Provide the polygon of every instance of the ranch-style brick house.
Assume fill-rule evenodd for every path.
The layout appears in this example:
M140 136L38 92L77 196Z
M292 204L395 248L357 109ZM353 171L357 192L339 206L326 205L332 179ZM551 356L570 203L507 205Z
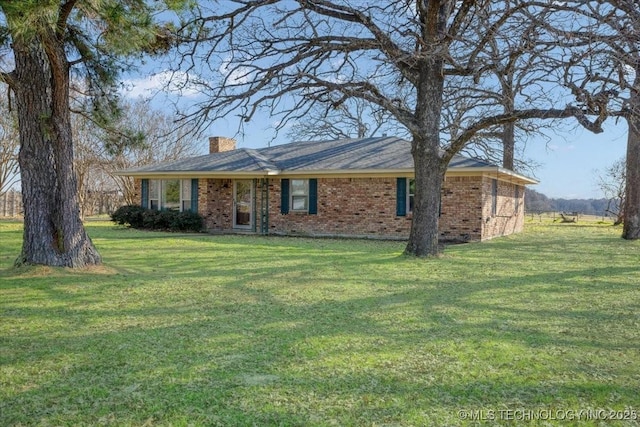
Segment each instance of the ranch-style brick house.
M159 209L193 210L202 215L209 232L251 232L265 234L321 236L342 236L395 239L408 239L412 217L414 172L410 141L385 136L368 138L313 142L298 142L259 149L236 148L233 138L210 137L210 154L126 170L120 174L135 177L137 195L143 207ZM450 163L443 185L439 226L442 241L481 241L522 231L524 223L524 185L537 183L533 179L480 160L457 156Z

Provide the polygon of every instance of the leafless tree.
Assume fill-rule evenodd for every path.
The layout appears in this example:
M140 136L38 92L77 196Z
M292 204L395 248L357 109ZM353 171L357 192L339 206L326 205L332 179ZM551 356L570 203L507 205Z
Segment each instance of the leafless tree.
M118 171L133 167L156 163L196 155L199 149L187 127L176 128L176 118L162 111L152 108L148 100L139 99L135 101L122 101L122 113L116 122L107 127L100 126L93 119L82 114L72 116L72 129L76 148L74 154L74 166L78 179L78 191L82 216L97 213L108 213L122 204L136 204L134 180L130 177L118 175Z
M341 106L334 107L329 105L315 104L305 117L292 123L286 134L292 140L323 140L356 138L363 138L393 131L397 136L397 122L386 110L378 108L373 110L367 102L357 98L347 99ZM405 128L400 132L406 132Z
M581 105L558 108L533 106L506 112L494 105L471 104L466 120L458 122L459 128L449 130L448 138L441 139L443 113L450 104L446 88L460 80L466 81L465 87L482 87L495 81L487 67L487 46L513 22L522 22L524 12L539 15L544 9L519 0L506 1L436 0L365 2L329 0L267 1L236 1L221 12L205 9L207 4L201 3L200 13L185 27L193 44L183 51L183 70L193 76L191 83L208 96L207 101L197 104L185 118L204 124L233 112L248 122L260 108L280 116L280 126L303 119L317 104L338 108L350 99L357 98L389 113L405 128L410 136L415 167L416 188L413 221L406 253L418 256L438 255L438 216L442 182L449 160L480 132L522 119L575 117L594 130L598 130L584 114ZM509 44L499 43L501 49L510 50Z
M483 66L488 72L488 84L472 84L463 88L453 87L446 99L456 100L447 113L463 116L477 109L477 104L494 105L506 115L520 109L562 104L562 91L548 90L558 85L558 79L555 73L556 63L549 58L553 56L555 48L552 44L544 43L543 35L538 29L536 23L527 19L526 14L516 14L513 18L503 23L501 31L487 41L483 48ZM466 150L480 151L482 157L500 164L507 169L518 170L532 169L531 161L516 160L516 141L524 142L532 135L541 136L543 129L557 125L555 120L521 120L509 122L478 132L472 139ZM483 19L487 22L478 29L490 28L491 17L486 14L492 12L488 9L484 15L479 13L478 19ZM537 12L539 19L544 19L552 10L542 9ZM467 105L458 105L464 96ZM476 38L480 39L484 36L477 33ZM449 123L455 123L457 119L450 119Z
M96 131L97 126L83 116L72 116L71 121L73 136L75 142L74 159L74 168L77 176L78 196L81 218L85 218L89 210L89 205L88 196L91 185L92 176L91 172L95 169L98 163L98 159L95 154L95 151L100 149L102 145Z
M595 123L599 125L612 116L624 118L628 125L628 134L626 160L626 195L624 215L623 239L640 239L640 10L635 0L619 0L583 1L573 0L553 3L557 19L550 21L540 21L531 17L541 28L557 37L556 45L564 51L560 68L564 70L563 83L571 89L573 96L580 101L587 112L596 116Z
M445 86L445 107L442 113L442 133L453 139L466 128L464 123L478 120L478 111L484 113L489 106L501 107L503 114L510 114L518 109L557 104L559 98L548 91L542 90L543 86L557 85L557 76L553 76L557 64L549 59L553 49L546 43L538 43L539 34L536 25L523 18L520 22L515 19L503 28L503 33L490 40L484 50L484 68L495 81L480 85L476 82L465 79L449 80ZM290 139L335 139L371 136L381 132L392 133L396 136L407 137L407 129L400 126L393 115L380 107L372 111L369 103L359 98L350 98L337 107L331 104L314 105L303 118L292 124L287 133ZM465 154L490 161L509 169L532 173L538 165L534 160L524 158L524 144L532 135L541 136L544 129L558 125L556 120L521 120L489 128L477 133L461 151ZM487 22L482 28L489 27Z
M108 173L113 167L107 157L107 147L105 143L105 130L84 115L73 115L71 120L73 136L75 142L74 159L74 167L77 175L79 204L82 218L90 215L108 213L118 207L122 198L115 181L113 177Z
M609 201L607 209L607 213L613 214L616 218L613 225L618 225L624 222L624 214L626 195L626 159L623 157L604 169L603 173L598 173L597 178L597 185L603 192L605 196Z
M18 161L19 141L18 129L15 114L10 111L8 103L8 96L5 88L0 91L0 197L12 188L12 187L19 179L18 171L19 167Z
M197 155L201 148L193 140L193 130L188 126L176 126L176 118L163 112L153 109L148 101L140 100L124 105L124 113L120 122L121 127L140 135L140 139L136 145L126 141L119 145L117 139L106 147L102 146L99 152L94 152L94 156L98 159L97 167L100 171L113 179L117 188L122 195L125 204L136 204L134 181L132 177L116 175L118 171L134 167Z

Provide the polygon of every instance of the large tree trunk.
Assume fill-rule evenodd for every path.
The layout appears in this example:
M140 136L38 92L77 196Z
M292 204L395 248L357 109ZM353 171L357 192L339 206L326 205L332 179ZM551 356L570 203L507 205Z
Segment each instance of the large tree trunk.
M415 169L415 189L413 219L408 243L404 254L422 257L437 256L440 252L439 243L439 218L441 190L445 172L450 159L443 157L440 147L440 128L444 83L443 70L443 62L439 60L432 60L425 64L424 72L420 74L422 80L417 88L416 115L419 132L413 132L412 151Z
M19 159L24 205L24 234L22 252L15 264L39 264L53 266L82 267L101 263L101 258L86 233L80 218L76 178L73 167L73 151L69 107L69 70L62 48L57 49L48 43L46 51L40 39L28 43L14 40L15 70L13 74L20 133L20 146Z
M627 118L628 126L628 135L626 161L626 199L624 203L623 217L624 221L622 237L625 239L634 240L640 238L640 96L637 91L640 86L640 76L637 74L634 88L637 90L632 90L629 102L630 112Z
M415 188L413 218L408 244L405 250L405 254L423 257L436 256L440 253L439 240L439 216L442 184L447 165L443 162L438 154L424 148L424 142L414 142L415 147L413 156L415 165Z

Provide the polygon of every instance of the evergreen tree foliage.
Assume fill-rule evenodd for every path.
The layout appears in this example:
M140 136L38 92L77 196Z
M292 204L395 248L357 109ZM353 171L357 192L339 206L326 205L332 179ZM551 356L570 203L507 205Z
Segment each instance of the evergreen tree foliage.
M134 0L34 0L12 1L0 1L0 43L13 68L1 71L0 79L8 85L15 98L20 136L19 162L25 215L23 248L16 264L37 264L72 267L100 264L101 258L84 230L80 217L76 176L73 165L73 144L70 119L72 98L79 111L105 127L118 113L117 85L119 73L127 68L127 60L148 53L160 53L170 45L170 27L161 25L154 18L158 13L182 5L176 1L169 2Z

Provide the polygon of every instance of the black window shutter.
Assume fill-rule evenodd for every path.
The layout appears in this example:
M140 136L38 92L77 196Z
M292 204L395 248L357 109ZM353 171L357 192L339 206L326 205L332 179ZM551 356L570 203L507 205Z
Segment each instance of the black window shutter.
M498 183L497 179L492 179L492 215L495 216L497 215L497 207L498 187Z
M199 183L197 178L191 180L191 205L190 210L197 213L198 211L198 189Z
M309 179L309 202L308 213L313 215L317 214L317 179Z
M146 209L150 206L148 206L149 194L149 180L147 179L142 179L141 182L141 206Z
M406 216L407 200L407 193L406 195L407 187L407 183L406 178L397 178L397 193L396 216Z
M284 214L288 214L289 212L289 179L281 179L281 213Z

